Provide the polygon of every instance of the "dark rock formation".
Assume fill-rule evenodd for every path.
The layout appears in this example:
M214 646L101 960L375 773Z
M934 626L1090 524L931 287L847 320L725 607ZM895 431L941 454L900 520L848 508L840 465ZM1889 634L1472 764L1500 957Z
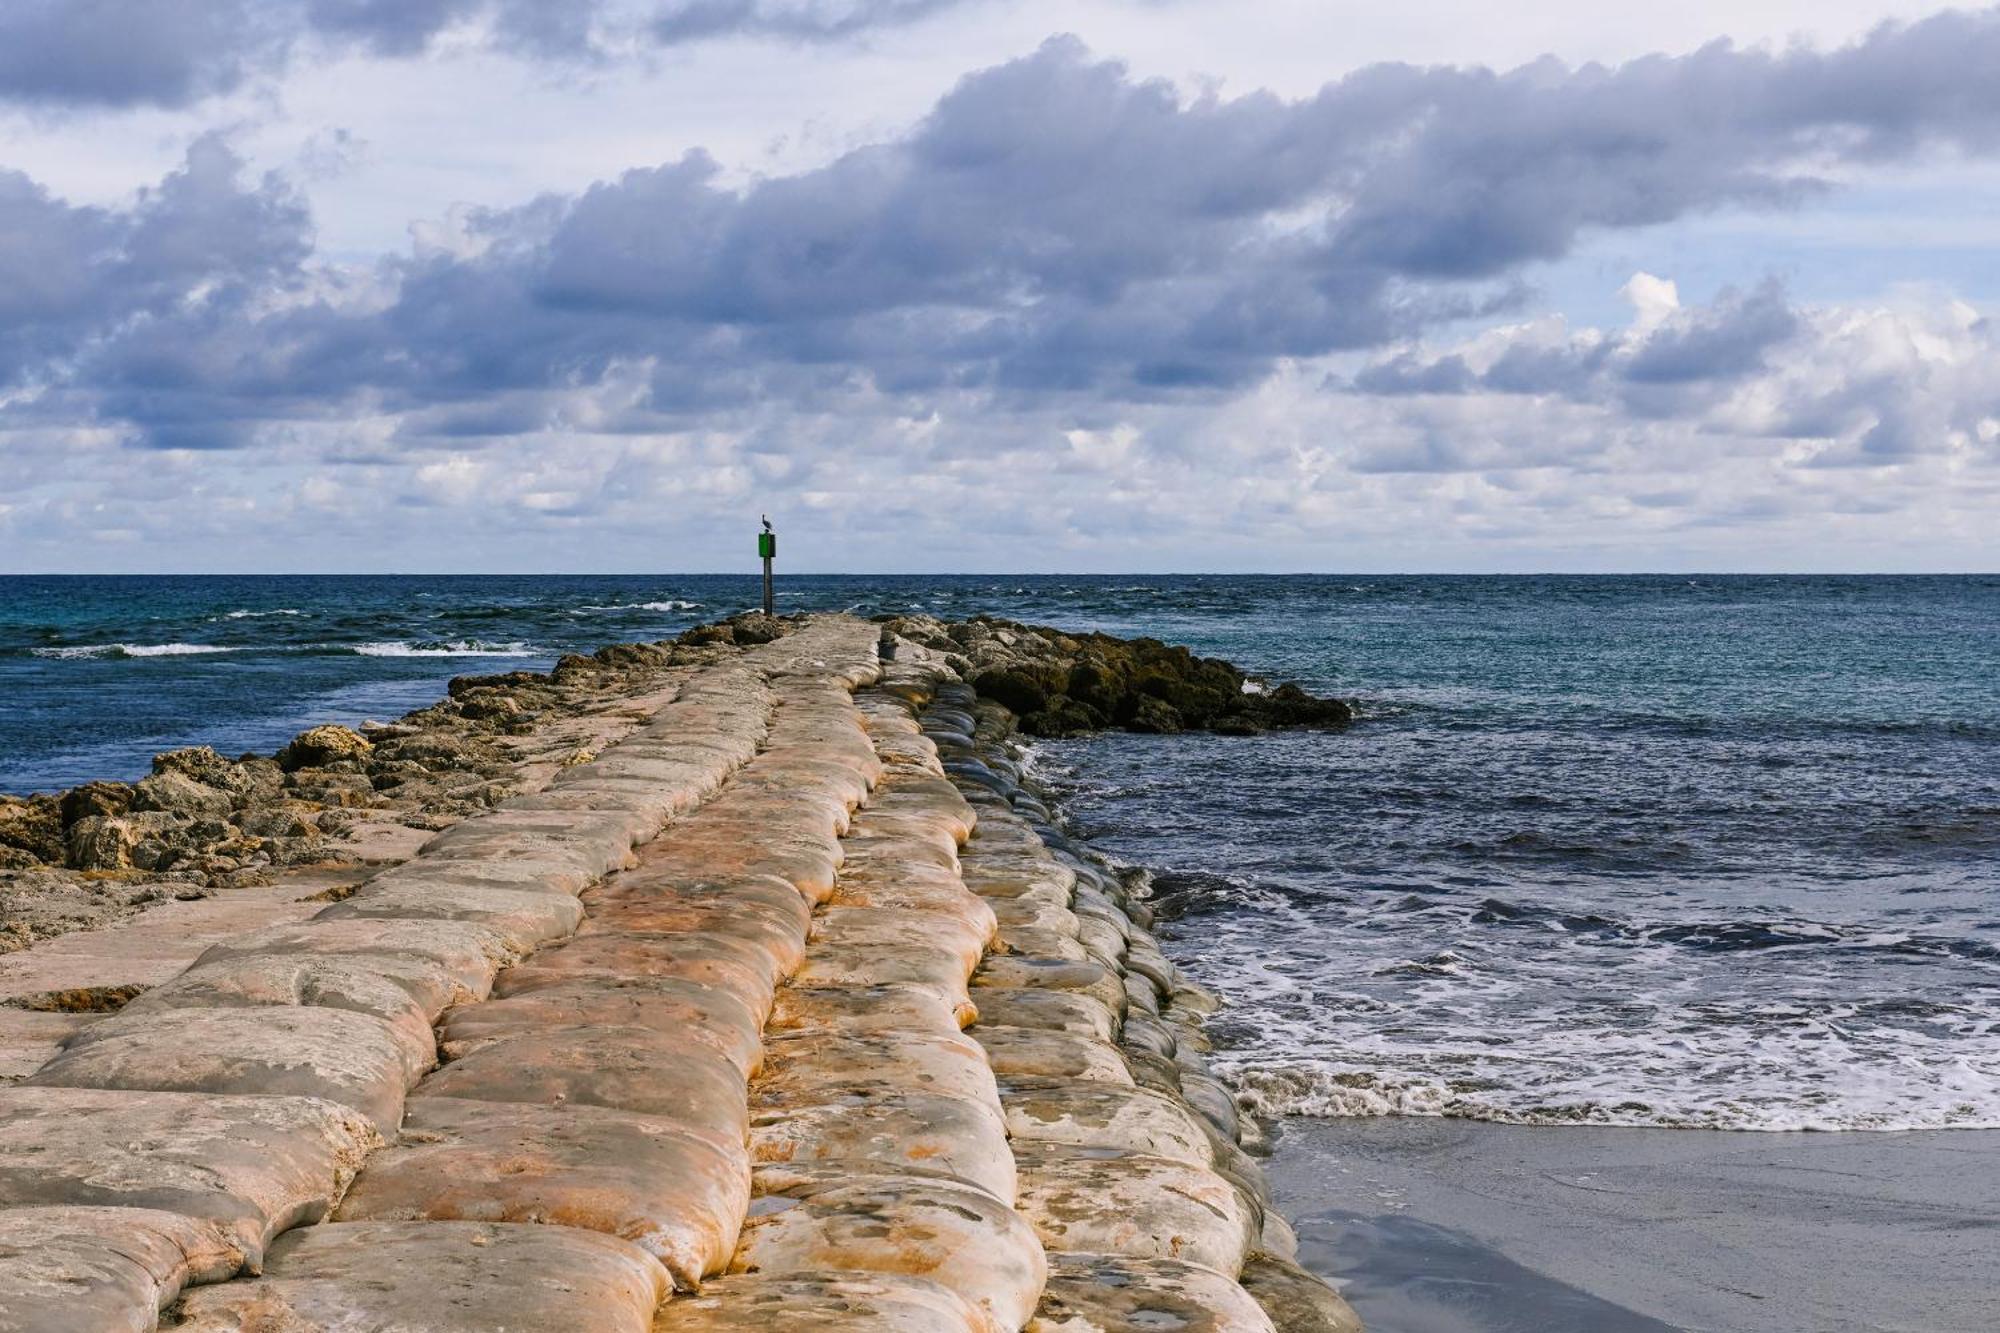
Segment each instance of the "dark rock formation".
M1270 728L1339 726L1353 719L1349 704L1314 696L1292 683L1269 688L1227 661L1196 656L1189 649L1148 638L1123 639L1100 633L1077 634L986 617L950 623L923 616L885 617L884 624L896 634L941 653L981 695L1017 713L1021 730L1031 735L1064 736L1111 728L1165 734L1191 729L1250 735Z

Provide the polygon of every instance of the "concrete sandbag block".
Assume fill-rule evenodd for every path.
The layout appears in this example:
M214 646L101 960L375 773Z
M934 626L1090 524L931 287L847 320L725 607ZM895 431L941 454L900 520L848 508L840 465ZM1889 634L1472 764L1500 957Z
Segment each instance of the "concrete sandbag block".
M1002 956L988 957L971 982L976 989L997 988L1057 991L1091 996L1122 1016L1127 1000L1122 979L1115 971L1093 962Z
M795 1276L733 1275L712 1284L699 1295L672 1300L658 1312L653 1333L891 1333L996 1333L987 1317L947 1287L918 1278L846 1273L825 1273Z
M426 1067L433 1051L428 1033L420 1039L384 1020L353 1010L295 1006L166 1009L115 1015L80 1032L59 1055L22 1085L37 1087L322 1098L361 1111L384 1134L394 1133L414 1070Z
M678 977L723 987L743 996L761 1015L768 1012L779 964L769 951L740 939L694 934L605 934L580 935L537 952L530 960L503 973L496 982L495 995L506 996L576 977Z
M1363 1333L1363 1323L1343 1298L1328 1283L1290 1261L1268 1254L1257 1254L1246 1263L1240 1281L1247 1293L1261 1306L1275 1327L1285 1333Z
M1003 952L1010 955L1081 962L1086 961L1104 961L1099 957L1093 957L1073 934L1032 926L1014 926L1000 928L999 939Z
M813 920L811 938L815 964L860 956L864 950L917 950L952 961L956 978L961 982L968 978L984 957L988 938L980 926L954 914L915 909L884 907L828 907Z
M1280 1333L1269 1316L1233 1279L1200 1265L1165 1259L1135 1259L1118 1256L1050 1255L1050 1276L1040 1308L1028 1325L1028 1333Z
M464 993L475 998L486 995L498 970L519 956L497 932L476 923L420 921L397 919L316 920L246 932L212 946L196 959L195 969L222 961L261 956L382 957L432 964L443 970Z
M720 987L677 978L580 978L449 1012L439 1030L439 1047L445 1059L456 1061L491 1043L529 1035L550 1035L576 1029L641 1028L697 1044L720 1053L747 1078L761 1067L763 1052L762 1026L756 1010L741 995Z
M986 987L973 994L982 1027L1006 1027L1070 1032L1088 1036L1102 1042L1112 1042L1120 1028L1118 1014L1108 1005L1093 996L1076 992Z
M573 896L542 891L465 887L406 882L392 885L364 885L356 893L316 914L320 920L375 919L446 920L481 924L495 931L511 949L525 953L544 943L573 935L584 916L584 906Z
M359 1222L294 1230L274 1245L264 1278L196 1289L181 1299L176 1327L186 1333L493 1333L497 1330L588 1330L592 1333L645 1333L672 1284L666 1270L644 1249L613 1236L570 1227L466 1222Z
M748 1126L744 1079L736 1064L721 1053L681 1037L644 1028L592 1028L530 1034L489 1043L439 1069L421 1085L419 1096L548 1106L589 1105L659 1117L706 1136L724 1148L738 1148L745 1142Z
M999 937L998 918L987 901L969 893L952 873L940 871L927 874L899 874L891 872L851 871L852 862L845 864L826 907L868 907L940 913L962 924L986 949Z
M474 858L561 860L600 875L624 864L631 852L633 830L626 816L606 813L526 812L510 817L503 811L464 821L442 831L420 848L419 858L463 859Z
M568 868L552 879L545 865L534 861L518 861L493 858L452 860L421 858L387 868L374 875L364 887L370 888L413 885L428 888L442 886L534 892L573 897L589 882Z
M325 1007L369 1014L392 1025L411 1061L406 1073L412 1081L435 1062L431 1024L449 1005L472 997L456 984L445 970L427 960L383 956L321 957L306 955L261 955L203 964L134 998L118 1014L122 1018L171 1009L289 1006Z
M1209 1135L1197 1116L1177 1100L1145 1088L1125 1088L1094 1082L1009 1078L1001 1086L1008 1130L1016 1139L1039 1143L1058 1143L1081 1147L1109 1148L1164 1157L1206 1167L1215 1161Z
M795 922L803 934L811 919L811 907L790 882L775 876L724 877L688 874L642 863L637 868L609 877L583 894L586 908L594 914L682 905L691 910L725 914L739 903L750 903L778 910Z
M1178 1050L1177 1038L1170 1028L1151 1015L1135 1010L1128 1010L1121 1032L1120 1043L1127 1048L1142 1050L1163 1058L1172 1059Z
M992 1026L982 1021L967 1033L984 1049L991 1072L998 1078L1033 1078L1079 1080L1129 1087L1135 1084L1125 1059L1114 1045L1086 1034L1069 1031Z
M80 1206L160 1210L222 1228L254 1269L270 1234L324 1217L379 1137L368 1120L345 1106L310 1098L215 1096L13 1086L0 1090L0 1208Z
M953 1032L969 1026L979 1015L961 990L909 984L873 986L788 986L778 990L768 1026L772 1033L803 1031L868 1032L890 1031Z
M1022 897L1012 899L990 898L981 900L987 902L1002 930L1012 927L1027 927L1047 930L1073 938L1077 935L1078 919L1069 908L1046 898Z
M756 1113L751 1120L752 1163L846 1161L875 1172L894 1172L911 1166L941 1170L983 1188L1004 1202L1013 1200L1016 1169L1002 1118L979 1101L889 1089L862 1090L833 1101Z
M807 933L796 912L745 900L729 904L644 903L627 901L594 910L578 931L580 935L617 934L690 934L737 940L753 946L770 959L777 977L791 976L804 958ZM802 907L804 901L786 887L794 903Z
M1168 1158L1096 1148L1017 1142L1015 1147L1019 1177L1018 1209L1030 1222L1051 1252L1124 1255L1128 1257L1178 1259L1200 1264L1229 1275L1238 1273L1257 1240L1259 1214L1226 1179L1208 1169Z
M752 1107L759 1110L782 1110L786 1105L822 1102L856 1088L893 1088L976 1100L998 1112L1000 1108L994 1077L980 1045L962 1033L910 1032L844 1033L812 1032L773 1036L766 1042L764 1072L752 1089Z
M142 1208L56 1206L0 1209L0 1333L151 1333L160 1310L188 1284L226 1280L241 1269L245 1254L224 1228L174 1213Z
M371 1158L336 1211L335 1221L440 1220L543 1223L605 1232L630 1241L657 1257L684 1290L722 1267L734 1251L750 1195L748 1159L743 1147L726 1148L669 1120L573 1103L555 1107L463 1101L445 1097L417 1097L399 1138Z
M730 1264L730 1272L780 1276L830 1270L922 1278L951 1289L985 1315L996 1329L1018 1330L1027 1322L1039 1301L1047 1270L1042 1247L1033 1230L1014 1210L976 1186L931 1178L888 1175L829 1185L803 1186L781 1197L761 1198Z

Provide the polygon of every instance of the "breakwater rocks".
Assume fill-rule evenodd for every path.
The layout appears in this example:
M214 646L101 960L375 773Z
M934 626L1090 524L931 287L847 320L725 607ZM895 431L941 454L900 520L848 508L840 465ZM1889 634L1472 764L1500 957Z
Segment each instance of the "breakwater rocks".
M1352 707L1342 700L1314 697L1295 684L1261 682L1225 660L1196 657L1188 649L1147 638L1123 639L1099 633L1074 634L987 617L948 622L922 616L888 618L884 629L933 652L983 698L1012 710L1023 733L1054 738L1110 728L1157 733L1203 730L1245 735L1276 728L1341 726L1353 719Z
M816 616L757 646L716 644L623 739L435 837L308 919L221 939L180 976L81 1026L51 1059L0 1093L0 1333L117 1329L258 1330L886 1330L890 1333L1270 1333L1357 1329L1338 1296L1296 1267L1229 1093L1206 1072L1201 1019L1217 1002L1183 980L1147 934L1145 906L1109 868L1064 836L1018 776L1009 710L975 692L943 656L904 640L894 662L877 662L875 624Z

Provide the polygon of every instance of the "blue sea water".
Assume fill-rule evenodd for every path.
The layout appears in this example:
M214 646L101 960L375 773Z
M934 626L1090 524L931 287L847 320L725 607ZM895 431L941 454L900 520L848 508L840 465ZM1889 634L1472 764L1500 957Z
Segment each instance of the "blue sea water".
M1034 760L1089 838L1154 873L1168 951L1232 1002L1218 1024L1222 1062L1248 1097L1273 1111L1320 1115L1443 1114L1519 1121L1764 1128L2000 1127L2000 577L830 577L784 579L781 607L995 614L1074 628L1150 634L1360 702L1361 719L1347 731L1244 738L1110 736L1037 745ZM722 576L0 578L0 791L141 775L153 751L192 742L267 752L305 724L388 717L435 699L449 675L547 665L561 652L662 635L751 604L754 580Z

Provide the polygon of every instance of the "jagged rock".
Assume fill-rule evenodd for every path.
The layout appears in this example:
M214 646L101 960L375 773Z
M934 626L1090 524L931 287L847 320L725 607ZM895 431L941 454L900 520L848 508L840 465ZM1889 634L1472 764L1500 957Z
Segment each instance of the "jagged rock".
M56 799L48 796L33 796L25 798L0 797L0 848L10 848L26 853L41 863L60 863L64 858L64 834L60 806Z
M349 728L330 724L311 728L299 734L279 753L278 763L289 773L300 769L323 767L342 760L364 760L372 753L373 747L364 737Z
M133 790L130 784L98 781L89 783L64 793L59 802L62 825L66 827L90 816L115 816L125 814L131 807Z
M132 805L135 811L167 812L194 816L227 814L235 808L235 800L229 793L209 786L180 770L168 769L143 779L134 787Z

